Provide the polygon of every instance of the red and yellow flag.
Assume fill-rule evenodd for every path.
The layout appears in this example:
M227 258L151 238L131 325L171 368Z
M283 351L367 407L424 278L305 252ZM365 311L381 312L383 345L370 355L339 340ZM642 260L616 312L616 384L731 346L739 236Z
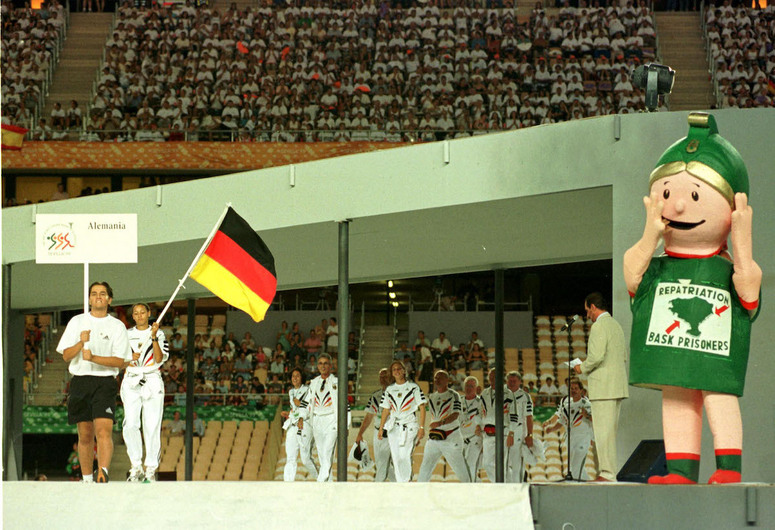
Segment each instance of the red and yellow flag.
M190 276L225 302L246 312L257 322L262 321L276 293L277 282L273 255L262 240L244 219L229 207L224 219L207 248L192 270Z
M8 124L1 124L1 149L21 150L24 138L29 129Z

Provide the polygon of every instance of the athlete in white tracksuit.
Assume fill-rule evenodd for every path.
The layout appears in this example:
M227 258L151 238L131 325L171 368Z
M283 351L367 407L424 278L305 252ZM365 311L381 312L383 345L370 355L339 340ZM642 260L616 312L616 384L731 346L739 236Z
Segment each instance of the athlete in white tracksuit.
M378 431L378 439L384 439L383 432L387 432L390 449L397 482L410 482L412 474L412 454L414 447L424 438L425 408L427 401L425 396L417 384L406 380L406 370L402 362L394 361L390 367L390 371L396 382L388 386L384 393L381 405L382 412L380 424ZM419 422L416 414L419 410Z
M522 455L522 443L532 447L532 436L526 433L532 433L532 401L529 396L520 389L521 378L517 372L510 372L507 376L507 385L504 389L503 413L504 417L504 482L522 482L524 471ZM491 370L489 376L491 386L483 391L481 396L484 409L484 416L483 421L485 433L482 464L491 482L495 482L495 438L494 434L495 418L495 371ZM518 389L515 393L508 388L512 385Z
M158 467L161 451L161 428L165 393L159 366L169 358L169 349L164 332L158 330L158 321L149 326L150 309L145 303L138 303L133 306L132 313L136 326L127 331L130 345L133 352L133 359L126 368L120 391L120 395L124 406L123 436L131 464L129 482L139 482L143 473L143 440L145 444L145 480L153 481ZM142 424L142 436L140 430Z
M379 421L374 421L373 448L376 467L375 482L395 481L395 475L392 464L390 448L388 438L383 434L383 438L379 439L378 435ZM366 407L366 414L355 441L356 445L362 441L364 433L372 422L375 416L381 417L381 410L380 406L385 390L390 383L390 376L387 368L382 368L379 373L379 381L382 388L374 392L371 396Z
M472 482L479 482L478 471L481 466L483 438L483 406L481 398L476 394L479 381L475 376L468 376L464 382L464 395L461 401L462 412L460 417L461 433L464 440L463 454L467 465Z
M572 380L570 384L571 403L569 411L567 396L562 399L555 414L545 423L545 433L560 429L560 425L565 426L566 432L564 440L567 444L568 417L570 416L571 429L570 435L569 462L571 475L573 479L589 480L585 467L585 462L593 436L591 409L591 401L582 395L582 388L578 381Z
M524 452L533 448L533 407L532 398L522 387L522 379L520 374L514 370L506 375L507 390L512 394L512 405L510 415L510 427L515 434L513 446L507 449L508 464L505 482L520 483L524 480L525 468Z
M317 480L318 474L311 455L312 429L307 419L308 408L309 388L303 384L303 375L300 368L293 368L291 375L291 380L293 387L289 391L290 411L285 411L281 413L286 419L282 427L286 432L285 444L286 452L286 463L284 469L284 481L294 481L297 469L297 460L300 455L303 464L313 478Z
M331 357L327 354L321 354L318 359L318 368L320 375L313 379L310 384L310 395L308 405L308 417L312 422L312 430L320 466L317 479L318 482L333 481L331 470L333 458L337 438L338 378L331 374ZM349 404L348 406L348 428L350 424Z
M439 369L434 376L434 391L428 399L431 421L429 425L429 439L426 443L422 462L418 477L418 482L426 482L430 480L433 470L442 454L459 480L464 483L471 481L467 465L463 455L464 444L460 429L461 398L457 392L448 388L449 377L447 372Z

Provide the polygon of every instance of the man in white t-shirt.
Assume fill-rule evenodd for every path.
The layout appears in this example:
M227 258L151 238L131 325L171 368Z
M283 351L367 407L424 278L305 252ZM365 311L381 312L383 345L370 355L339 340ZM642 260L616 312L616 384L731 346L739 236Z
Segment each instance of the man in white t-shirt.
M332 317L329 322L329 325L326 330L327 342L327 351L334 354L338 352L338 325L336 319Z
M72 376L68 399L68 423L77 424L78 436L78 450L84 482L93 482L93 445L96 434L98 466L97 482L109 482L108 471L113 451L112 431L115 415L117 388L116 376L124 363L132 360L132 353L129 344L126 328L122 322L107 314L113 297L112 289L107 282L94 282L89 289L90 312L73 317L68 324L56 349L69 364L69 371Z

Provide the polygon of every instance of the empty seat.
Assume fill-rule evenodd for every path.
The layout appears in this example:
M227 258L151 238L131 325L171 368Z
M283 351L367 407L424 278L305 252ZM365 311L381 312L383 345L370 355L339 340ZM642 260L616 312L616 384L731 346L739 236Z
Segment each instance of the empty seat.
M536 315L535 318L535 322L536 326L540 326L544 325L548 326L551 322L549 316L547 315Z

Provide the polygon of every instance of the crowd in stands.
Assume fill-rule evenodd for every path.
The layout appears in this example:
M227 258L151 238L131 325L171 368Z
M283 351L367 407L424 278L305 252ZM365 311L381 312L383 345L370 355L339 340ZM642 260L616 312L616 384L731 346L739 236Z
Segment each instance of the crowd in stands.
M471 333L469 340L454 346L442 330L434 340L427 337L424 331L418 331L413 347L409 349L406 343L401 343L399 347L394 353L394 359L402 361L407 369L407 378L411 380L432 382L434 373L438 369L446 370L450 375L450 387L461 392L464 379L472 370L481 370L485 371L494 364L494 356L487 351L483 342L476 331Z
M338 348L338 327L335 318L323 321L305 336L296 322L291 325L284 321L277 333L277 341L274 348L257 344L248 331L240 341L231 332L226 338L219 335L199 334L195 336L194 350L195 390L197 405L247 405L252 402L259 407L266 403L263 394L281 394L287 392L290 384L290 373L296 367L302 368L308 381L317 375L317 357L324 352L331 354L335 361ZM185 343L180 332L174 331L168 338L170 346L170 359L161 367L168 401L181 405L185 403L186 382ZM350 332L347 343L348 353L348 371L350 382L354 382L359 352L359 342L354 332Z
M0 54L0 89L2 93L2 122L29 128L34 124L37 112L46 94L45 85L47 77L54 66L53 59L60 48L65 29L66 15L64 7L56 0L45 2L40 10L33 10L28 5L23 8L15 7L10 0L4 0L0 6L0 12L2 16L2 50ZM62 127L58 133L65 134Z
M706 35L714 72L722 107L772 107L775 103L775 7L771 4L765 9L733 8L727 0L719 6L708 8L705 15Z
M462 137L592 116L643 110L645 94L631 83L630 74L641 62L655 58L655 31L651 11L644 0L608 4L565 1L549 16L538 2L529 17L517 17L511 0L418 2L319 2L262 0L256 8L239 9L233 3L226 11L196 6L189 0L182 4L146 8L127 2L119 8L112 35L107 39L105 63L87 111L74 102L56 102L50 117L42 118L31 137L42 140L75 138L68 130L85 141L121 141L216 140L301 142L320 141L425 141ZM707 11L708 36L726 106L764 106L773 104L767 76L772 74L773 9L758 10L734 9L728 3ZM14 9L9 1L3 2L3 120L26 124L33 118L30 109L40 101L40 84L62 28L65 12L56 0L43 10Z
M107 42L106 58L85 123L84 140L238 139L268 141L382 141L431 140L472 135L643 108L643 94L629 82L629 74L642 59L653 57L655 33L650 12L644 1L637 6L630 0L623 7L571 6L566 2L556 15L548 16L538 4L528 19L519 20L514 9L472 7L474 1L441 9L434 5L351 2L346 8L312 1L300 5L291 0L279 8L264 0L259 7L240 10L233 5L223 12L207 8L196 9L190 2L174 7L137 8L127 4L119 8L114 30Z
M24 355L23 366L24 376L23 378L24 392L29 392L39 376L41 360L38 355L42 351L44 336L44 330L37 317L28 316L26 320L24 336Z
M506 348L505 356L506 370L522 370L524 390L534 396L534 402L539 405L554 404L558 396L567 395L567 365L561 369L562 363L569 360L571 347L574 357L586 358L586 330L592 324L580 321L570 330L561 330L566 321L564 317L555 317L555 330L551 331L549 320L536 322L535 348L523 348L520 354L513 348ZM461 392L467 375L476 375L483 389L487 384L487 371L495 367L495 348L487 347L475 330L456 346L442 330L433 340L422 331L418 331L412 347L402 341L392 358L402 361L407 368L408 378L418 382L425 381L432 387L434 373L439 369L445 369L450 375L450 387Z

